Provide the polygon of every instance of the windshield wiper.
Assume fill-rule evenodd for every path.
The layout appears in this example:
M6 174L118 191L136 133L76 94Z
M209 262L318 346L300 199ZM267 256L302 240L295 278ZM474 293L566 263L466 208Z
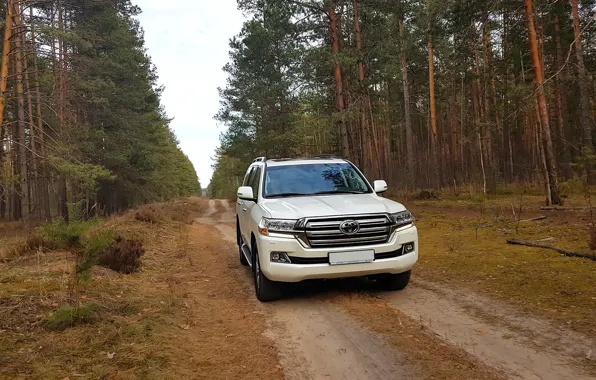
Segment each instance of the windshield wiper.
M340 191L336 190L334 191L323 191L317 192L311 195L321 195L340 194L366 194L366 192L359 191L341 190Z
M284 197L301 196L306 196L310 194L298 193L280 193L278 194L267 195L264 197L269 198L275 198Z

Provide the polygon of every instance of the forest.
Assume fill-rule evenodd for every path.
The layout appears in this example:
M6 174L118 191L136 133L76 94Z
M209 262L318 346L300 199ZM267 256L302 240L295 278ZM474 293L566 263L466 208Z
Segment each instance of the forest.
M160 103L161 88L157 85L156 70L144 48L143 32L135 16L141 11L128 0L6 0L1 6L2 28L4 32L0 85L0 220L46 221L57 218L80 219L117 212L144 203L201 193L201 188L193 165L180 149L175 136L169 126L170 121Z
M587 189L596 182L594 145L596 49L595 1L591 0L399 0L238 0L238 5L248 18L239 34L230 41L230 61L224 68L229 77L225 88L220 89L221 108L215 119L227 127L216 155L210 190L215 197L232 197L250 161L256 156L285 157L338 154L351 160L362 169L370 180L384 178L393 189L453 189L472 188L486 195L517 185L543 189L547 204L561 204L566 194L576 188Z

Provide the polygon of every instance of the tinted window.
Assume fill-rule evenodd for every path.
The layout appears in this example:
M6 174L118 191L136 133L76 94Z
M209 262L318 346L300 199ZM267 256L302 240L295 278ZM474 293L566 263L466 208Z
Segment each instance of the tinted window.
M249 168L245 176L242 186L249 186L251 174L253 173L255 168L254 167L250 167L252 168Z
M253 169L254 173L251 177L251 178L248 185L252 187L255 198L257 198L259 193L261 176L261 167L258 167Z
M312 195L326 193L370 193L371 190L364 179L352 165L347 163L339 163L335 164L312 164L280 166L267 168L265 179L265 187L264 196L267 197L298 195Z

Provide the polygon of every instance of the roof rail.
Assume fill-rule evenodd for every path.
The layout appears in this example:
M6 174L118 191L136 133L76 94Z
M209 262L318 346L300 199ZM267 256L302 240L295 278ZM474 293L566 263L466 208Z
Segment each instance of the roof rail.
M321 159L343 159L343 158L333 154L324 154L320 155L317 155L312 158Z
M267 160L267 158L265 157L259 157L255 159L254 158L253 163L260 162L266 162Z

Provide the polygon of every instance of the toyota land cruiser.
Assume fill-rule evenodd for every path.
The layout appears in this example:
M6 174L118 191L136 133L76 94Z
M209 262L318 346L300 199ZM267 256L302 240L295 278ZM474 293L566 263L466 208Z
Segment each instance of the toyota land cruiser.
M247 171L242 186L238 189L237 212L237 240L241 264L252 267L256 296L261 301L272 301L281 298L281 283L307 280L372 276L387 290L401 290L408 285L412 268L418 260L418 236L412 215L403 205L379 196L387 190L386 181L375 181L372 186L357 167L348 161L330 155L306 159L290 159L268 160L263 157L255 159Z

